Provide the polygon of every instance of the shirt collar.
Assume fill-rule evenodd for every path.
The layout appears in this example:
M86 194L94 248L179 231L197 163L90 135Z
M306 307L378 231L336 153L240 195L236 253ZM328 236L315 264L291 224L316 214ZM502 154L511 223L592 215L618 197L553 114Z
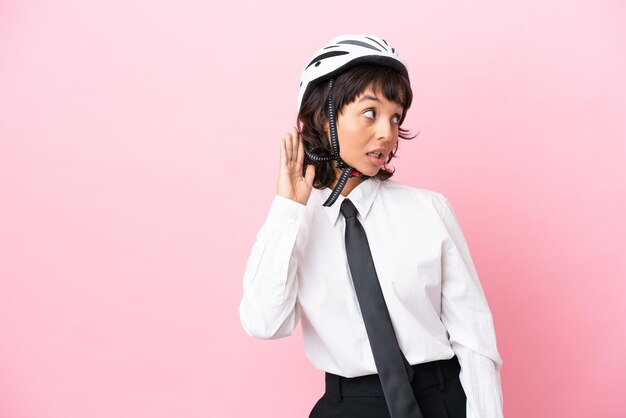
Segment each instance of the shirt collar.
M365 180L353 189L347 197L354 205L363 219L365 219L374 201L380 186L382 183L374 178L370 178ZM332 225L334 226L340 214L340 210L341 204L346 197L340 195L332 206L328 207L322 206ZM329 187L322 190L322 200L325 201L332 191Z

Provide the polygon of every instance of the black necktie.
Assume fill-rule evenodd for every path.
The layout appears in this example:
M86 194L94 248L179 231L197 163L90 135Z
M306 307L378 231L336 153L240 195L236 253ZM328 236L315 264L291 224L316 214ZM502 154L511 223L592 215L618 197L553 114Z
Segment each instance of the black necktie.
M413 371L400 349L379 282L364 229L356 216L358 211L349 199L343 199L340 209L346 221L345 239L348 262L358 300L388 408L392 418L423 418L412 389L410 382L413 377Z

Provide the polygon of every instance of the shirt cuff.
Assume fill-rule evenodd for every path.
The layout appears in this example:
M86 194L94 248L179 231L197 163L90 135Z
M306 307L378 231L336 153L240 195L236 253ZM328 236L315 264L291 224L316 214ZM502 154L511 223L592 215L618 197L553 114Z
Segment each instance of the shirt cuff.
M288 230L298 226L303 218L306 206L292 200L279 195L275 195L270 208L266 221L266 226L273 229L283 230Z

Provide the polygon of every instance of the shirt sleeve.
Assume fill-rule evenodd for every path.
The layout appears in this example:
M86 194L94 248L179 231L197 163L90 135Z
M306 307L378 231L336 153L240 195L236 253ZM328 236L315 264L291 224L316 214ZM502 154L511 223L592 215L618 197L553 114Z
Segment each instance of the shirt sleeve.
M243 295L239 308L240 320L244 329L249 335L263 339L278 339L292 334L299 320L300 313L296 303L297 295L297 260L293 255L297 234L304 215L305 205L275 194L265 222L258 233L247 262L243 280Z
M503 418L503 402L500 375L502 360L498 352L492 315L489 308L467 245L456 216L445 196L442 219L448 233L442 263L442 307L441 318L448 332L451 345L461 365L460 380L467 397L467 418Z

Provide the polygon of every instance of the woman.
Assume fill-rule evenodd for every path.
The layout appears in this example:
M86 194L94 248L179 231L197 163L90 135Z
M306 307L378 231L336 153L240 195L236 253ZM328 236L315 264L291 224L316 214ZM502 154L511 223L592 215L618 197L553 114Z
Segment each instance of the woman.
M314 55L302 73L299 98L298 126L280 140L280 166L277 193L249 257L243 281L244 294L238 311L244 328L250 335L268 340L289 336L301 320L306 354L315 368L325 371L326 391L312 409L310 417L434 418L455 417L489 418L502 417L501 368L492 317L463 235L450 203L441 193L407 186L389 179L394 172L386 167L396 153L399 138L409 138L401 125L413 100L406 66L386 41L373 35L345 35L334 39Z

